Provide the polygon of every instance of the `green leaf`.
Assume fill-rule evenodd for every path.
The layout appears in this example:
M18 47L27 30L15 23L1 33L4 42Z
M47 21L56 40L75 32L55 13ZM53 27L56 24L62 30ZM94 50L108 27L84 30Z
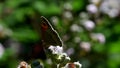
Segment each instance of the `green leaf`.
M38 40L39 38L39 37L36 32L27 28L19 28L21 29L16 29L13 34L13 38L17 39L22 42L28 42L33 41L33 42Z
M108 52L109 54L120 53L120 48L119 44L120 46L120 41L117 41L109 44Z
M85 2L82 0L74 0L72 3L73 9L74 11L78 11L82 9L83 9L84 5Z
M41 13L45 15L60 14L61 10L62 9L53 3L51 4L47 4L41 1L37 1L33 4L33 8L36 8L34 9Z
M113 28L115 33L120 34L120 25L118 24L119 25L115 25L114 28Z

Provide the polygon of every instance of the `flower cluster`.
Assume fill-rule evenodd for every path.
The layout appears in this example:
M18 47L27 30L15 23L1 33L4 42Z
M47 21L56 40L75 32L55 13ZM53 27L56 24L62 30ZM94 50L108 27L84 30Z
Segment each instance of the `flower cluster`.
M56 65L57 63L57 68L81 68L82 65L78 62L70 63L70 58L71 57L67 56L67 54L63 52L63 47L57 46L53 46L51 45L48 49L51 51L49 52L52 58L50 59L55 60Z
M101 0L103 1L99 0L90 0L90 2L91 4L87 6L87 8L88 12L92 13L96 13L94 14L98 13L98 11L102 13L106 14L110 17L113 18L117 17L120 13L120 7L119 9L120 3L120 1L118 0Z
M63 47L57 46L52 46L52 45L48 48L49 50L49 56L54 62L55 63L57 64L58 68L61 67L62 67L67 63L70 61L70 58L71 57L67 56L67 54L63 52Z
M70 63L70 58L71 57L67 56L67 54L63 52L63 48L59 46L51 46L48 48L51 52L50 51L52 58L52 60L56 60L55 64L56 62L57 64L57 68L81 68L82 65L78 62ZM55 55L56 55L56 56L55 57Z

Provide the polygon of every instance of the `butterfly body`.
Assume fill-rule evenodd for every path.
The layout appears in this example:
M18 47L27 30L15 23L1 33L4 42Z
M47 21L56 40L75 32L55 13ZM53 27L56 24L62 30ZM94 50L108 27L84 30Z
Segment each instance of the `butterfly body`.
M42 16L41 19L41 23L40 24L41 28L42 40L43 44L44 42L45 47L49 47L50 45L57 46L62 46L63 45L62 41L59 36L56 30L54 30L52 26L46 18Z

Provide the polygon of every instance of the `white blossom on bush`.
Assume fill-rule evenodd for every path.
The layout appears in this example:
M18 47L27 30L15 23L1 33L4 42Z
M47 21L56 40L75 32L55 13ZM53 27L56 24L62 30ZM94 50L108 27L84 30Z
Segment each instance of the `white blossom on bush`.
M73 63L76 65L76 68L81 68L82 66L83 65L79 63L79 61Z
M87 9L87 11L94 14L98 12L98 10L97 6L93 4L89 4L86 9Z
M103 0L103 1L100 6L100 11L104 13L109 15L112 19L113 18L119 15L120 11L120 0Z
M65 53L63 51L63 47L57 46L52 46L52 45L47 49L50 49L51 50L53 55L57 55L57 58L55 58L61 61L68 60L70 60L69 56Z
M65 3L63 7L67 10L72 10L72 5L69 3Z
M103 44L104 42L105 44L105 36L101 33L93 33L92 32L91 37L93 40L98 40L99 42Z
M73 18L73 16L71 12L69 11L65 11L63 14L64 18L69 19L67 20L72 20Z
M90 20L87 20L82 23L84 27L88 30L93 30L91 29L95 28L95 23L94 22Z
M50 49L52 52L52 54L59 54L63 53L63 48L59 46L52 46L52 45L47 49Z
M81 12L79 15L79 16L82 20L85 19L89 19L89 16L87 12ZM80 21L81 21L81 20L80 19Z
M91 44L88 42L81 42L80 45L80 47L84 50L88 52L91 50Z
M73 24L70 29L72 30L70 31L77 32L81 32L82 31L82 27L81 29L77 24Z
M59 24L57 23L59 22L57 17L55 16L54 15L51 19L53 24L55 25Z
M4 49L3 45L0 43L0 59L3 55L5 50Z

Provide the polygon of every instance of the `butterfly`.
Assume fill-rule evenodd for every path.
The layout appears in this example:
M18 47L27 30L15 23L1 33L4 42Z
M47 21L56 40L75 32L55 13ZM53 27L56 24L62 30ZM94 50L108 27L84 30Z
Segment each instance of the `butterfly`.
M63 43L59 35L55 29L54 29L50 23L45 17L41 16L41 21L40 25L41 31L42 41L45 46L45 47L49 47L50 45L57 46L63 46Z

